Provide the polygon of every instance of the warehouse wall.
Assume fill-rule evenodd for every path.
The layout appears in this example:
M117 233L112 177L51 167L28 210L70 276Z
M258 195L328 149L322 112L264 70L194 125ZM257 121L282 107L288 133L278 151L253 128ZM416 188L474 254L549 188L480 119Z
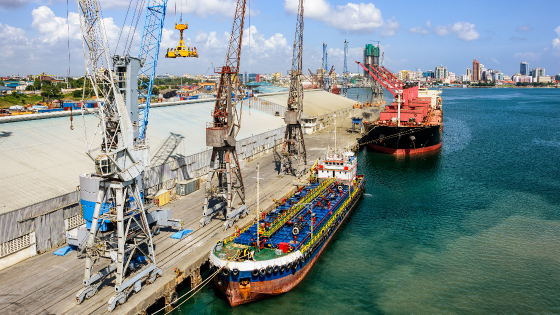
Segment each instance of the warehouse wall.
M79 192L75 191L70 193L60 196L0 215L0 269L28 258L34 254L19 255L20 259L12 259L15 254L27 248L34 247L29 253L42 253L66 243L66 231L82 223L79 201ZM159 189L173 189L178 181L202 177L208 173L210 164L211 150L207 150L199 153L184 157L173 158L168 162L151 168L145 171L143 182L145 195L155 194ZM242 165L248 160L265 153L276 146L281 144L285 129L283 127L253 136L238 141L236 147Z

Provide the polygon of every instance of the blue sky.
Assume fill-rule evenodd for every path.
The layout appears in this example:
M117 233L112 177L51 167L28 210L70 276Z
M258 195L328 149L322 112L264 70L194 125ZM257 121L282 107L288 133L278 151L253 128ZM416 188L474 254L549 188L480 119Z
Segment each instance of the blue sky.
M519 62L525 61L530 63L531 68L544 67L548 75L560 74L560 0L526 1L511 0L483 1L379 1L305 0L304 57L304 69L315 69L321 66L322 42L328 43L329 63L334 65L338 74L343 71L343 42L348 39L350 49L349 70L355 73L358 69L354 61L361 60L364 44L380 42L385 55L385 65L392 71L421 69L430 70L441 64L457 74L464 74L474 57L488 68L500 70L509 75L519 71ZM72 76L84 75L83 54L76 3L56 0L0 0L0 75L46 73L65 75L69 67ZM169 0L158 72L179 75L186 73L205 74L213 61L214 66L220 66L224 61L236 0L188 0L187 4L183 1ZM246 15L241 71L265 73L286 72L291 63L296 17L297 0L247 0L250 9ZM124 23L123 39L128 33L132 12L124 22L129 4L128 0L100 0L110 48L114 51ZM176 17L174 7L188 11L182 14L190 26L185 33L187 45L196 47L201 58L175 59L162 58L166 48L176 46L180 34L173 29ZM139 26L133 40L131 53L137 54L141 31ZM117 53L123 52L122 38ZM140 26L146 13L142 12ZM70 64L67 58L70 45Z

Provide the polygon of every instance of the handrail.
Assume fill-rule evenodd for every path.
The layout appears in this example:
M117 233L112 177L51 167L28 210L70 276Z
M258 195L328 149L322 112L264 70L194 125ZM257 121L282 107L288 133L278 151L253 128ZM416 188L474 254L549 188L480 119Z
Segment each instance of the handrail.
M303 253L309 249L322 235L333 223L338 217L343 210L348 204L351 200L352 201L355 195L358 191L358 189L354 189L354 190L350 195L348 199L341 205L335 214L333 214L329 220L318 233L314 235L314 237L310 240L308 244L304 245L301 249L302 254ZM363 178L362 178L357 186L359 187L361 184L363 180Z
M305 206L327 187L335 181L335 177L322 182L318 187L314 189L297 203L297 204L293 206L281 216L274 221L273 224L269 230L265 231L259 228L259 233L264 237L270 237L274 233L296 214Z

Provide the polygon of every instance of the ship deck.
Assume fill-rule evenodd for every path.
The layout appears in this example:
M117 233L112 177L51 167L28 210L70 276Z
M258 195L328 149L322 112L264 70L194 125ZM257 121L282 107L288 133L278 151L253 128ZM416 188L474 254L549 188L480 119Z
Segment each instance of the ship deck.
M250 259L254 261L263 261L282 257L309 244L315 233L319 232L329 221L336 211L349 196L351 192L359 185L359 181L355 182L352 187L341 185L333 179L329 179L320 184L315 183L303 188L273 210L266 214L261 223L260 239L261 251L255 251ZM222 259L237 261L243 261L249 259L245 256L240 257L245 249L251 250L256 248L257 232L257 223L242 231L238 231L232 236L225 239L221 250L214 251L214 255ZM301 231L295 236L292 231L295 224L299 224ZM281 251L282 247L289 249Z

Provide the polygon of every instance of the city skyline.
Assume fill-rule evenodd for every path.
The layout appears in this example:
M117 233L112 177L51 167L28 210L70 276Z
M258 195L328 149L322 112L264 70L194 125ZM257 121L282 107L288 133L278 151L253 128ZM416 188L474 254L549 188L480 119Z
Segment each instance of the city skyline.
M519 63L525 61L536 67L546 68L548 74L560 74L560 23L554 19L560 5L557 1L545 1L527 7L526 2L510 1L505 9L501 4L476 1L465 3L450 3L443 1L433 1L428 4L409 1L404 3L385 3L377 1L353 2L338 0L306 0L304 42L304 68L314 70L320 67L323 41L328 44L329 64L334 65L337 73L342 73L344 39L349 41L349 71L359 72L354 60L360 61L365 44L381 42L381 49L385 54L385 66L394 72L404 69L434 70L440 64L446 66L450 72L461 74L470 66L473 57L491 69L498 69L510 75L519 72ZM69 71L72 76L84 75L83 55L76 2L70 2L68 7L62 1L22 0L0 2L0 45L3 56L0 66L0 76L34 74L45 72L62 76ZM177 46L179 32L173 29L175 21L181 19L180 10L188 12L181 17L189 22L189 29L185 32L187 46L196 46L201 58L181 59L165 59L161 53L157 73L191 74L205 74L213 66L223 63L235 4L235 0L208 0L203 2L190 0L188 6L181 1L169 2L161 50ZM244 42L242 53L241 70L262 73L287 72L291 64L293 37L295 26L295 0L274 1L252 0L246 14ZM124 40L118 38L124 23L122 37L127 35L131 18L124 24L128 2L123 0L100 0L111 53L122 50ZM131 54L136 52L141 35L139 26L134 37ZM486 18L485 12L501 12L491 19ZM538 20L530 20L529 16L539 16Z

